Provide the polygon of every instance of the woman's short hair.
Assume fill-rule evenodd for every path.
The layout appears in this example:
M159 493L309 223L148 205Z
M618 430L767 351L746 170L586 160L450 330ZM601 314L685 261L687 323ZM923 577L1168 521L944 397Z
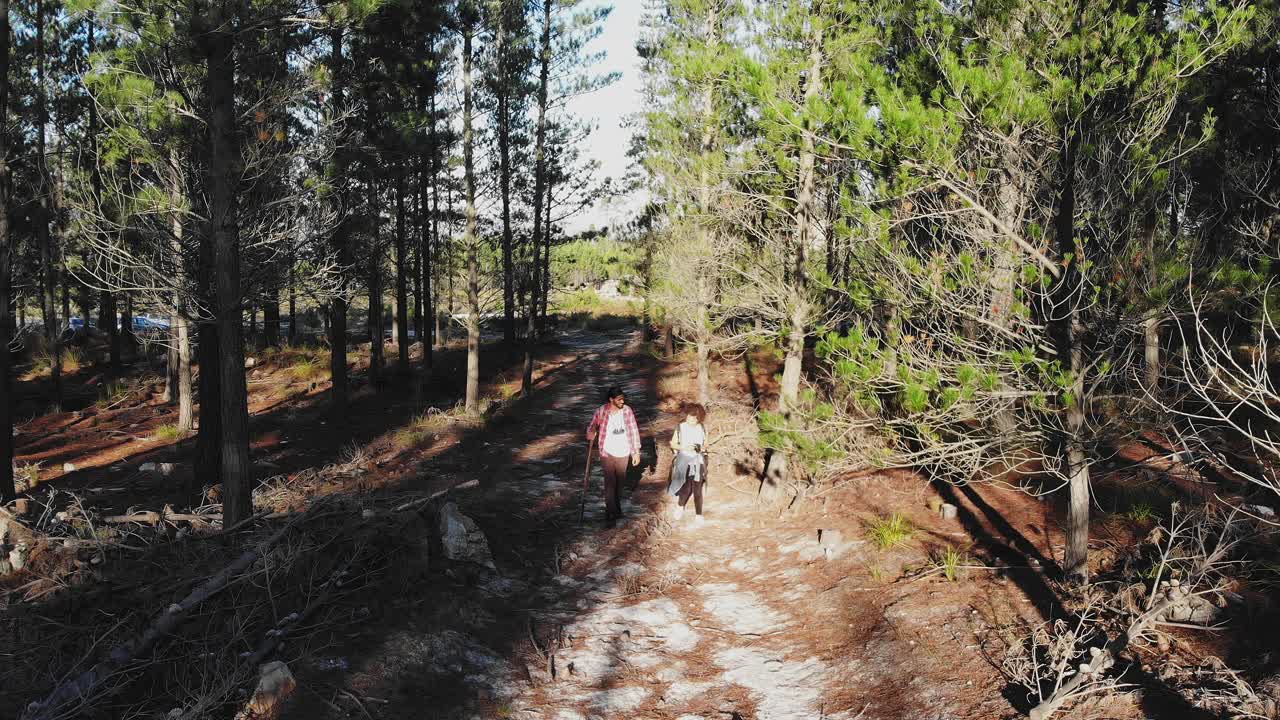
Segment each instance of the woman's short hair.
M684 402L680 407L680 413L682 417L694 416L700 424L704 422L707 412L704 406L698 403L690 402Z
M608 388L606 392L606 400L610 401L615 398L620 396L625 399L626 394L621 387L616 385Z

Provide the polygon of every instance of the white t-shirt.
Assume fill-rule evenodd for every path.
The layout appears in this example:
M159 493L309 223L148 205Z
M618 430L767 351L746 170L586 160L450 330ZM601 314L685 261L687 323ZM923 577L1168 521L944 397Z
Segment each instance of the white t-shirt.
M705 428L699 424L695 424L681 423L676 434L676 438L682 446L690 449L680 450L685 456L692 460L696 458L696 462L701 463L702 456L691 449L695 444L705 446L706 438Z
M627 457L631 455L631 444L627 433L627 429L623 411L609 413L605 433L604 454L614 457Z

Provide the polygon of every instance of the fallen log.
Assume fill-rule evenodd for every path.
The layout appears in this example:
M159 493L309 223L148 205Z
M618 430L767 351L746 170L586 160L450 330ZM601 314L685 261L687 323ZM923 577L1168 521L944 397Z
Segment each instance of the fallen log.
M185 513L172 513L164 511L143 511L130 514L107 516L102 518L103 522L110 524L117 524L140 523L155 525L165 522L201 522L206 523L219 522L223 519L221 514L211 514L205 515Z
M215 575L193 590L181 601L172 605L139 636L113 648L105 659L97 663L88 670L54 688L44 700L31 703L22 716L23 720L52 720L66 715L69 709L92 698L102 684L152 648L160 639L176 630L189 611L220 592L235 578L253 566L263 554L285 536L299 519L295 519L250 550L245 552Z

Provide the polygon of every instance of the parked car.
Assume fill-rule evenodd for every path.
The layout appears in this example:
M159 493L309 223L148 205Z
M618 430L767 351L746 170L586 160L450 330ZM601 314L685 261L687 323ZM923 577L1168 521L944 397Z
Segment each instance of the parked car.
M133 317L132 322L132 329L135 334L144 335L155 335L166 334L170 328L170 324L168 320L163 318L147 315L138 315Z

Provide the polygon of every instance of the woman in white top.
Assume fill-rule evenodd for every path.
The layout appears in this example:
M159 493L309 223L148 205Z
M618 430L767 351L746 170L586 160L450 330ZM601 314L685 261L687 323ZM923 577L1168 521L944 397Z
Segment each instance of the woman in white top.
M682 518L685 505L691 497L695 500L696 523L703 523L703 490L706 477L706 464L705 449L708 439L704 423L707 412L702 405L695 403L684 403L679 412L685 418L674 432L670 444L675 453L668 492L679 500L673 512L676 519Z

